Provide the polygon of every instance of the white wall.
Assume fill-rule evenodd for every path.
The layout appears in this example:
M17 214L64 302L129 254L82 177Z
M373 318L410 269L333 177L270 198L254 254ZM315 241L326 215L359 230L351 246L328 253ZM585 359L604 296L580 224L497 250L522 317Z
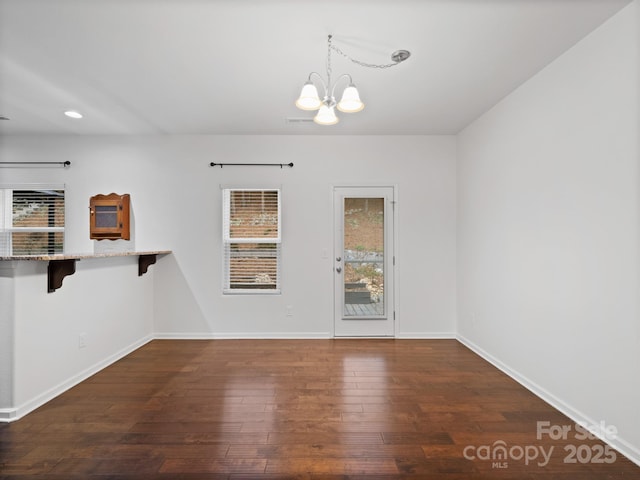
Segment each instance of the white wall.
M157 194L162 212L171 222L154 221L154 237L168 240L175 255L158 269L156 327L160 334L230 337L245 336L268 337L331 336L333 327L333 253L332 186L348 184L398 185L398 212L399 336L452 335L455 323L455 155L453 137L250 137L224 136L179 138L167 142L157 160L159 169L172 173L158 176ZM221 291L221 185L258 186L282 186L283 204L283 284L281 296L222 296ZM211 168L206 165L210 162L295 162L292 169L235 167ZM293 306L293 316L286 317L286 305ZM185 214L184 203L190 206ZM323 251L330 253L323 259Z
M398 336L453 336L456 312L455 297L455 137L391 136L202 136L77 137L6 137L1 148L5 161L31 160L72 161L68 169L0 169L1 182L64 182L67 186L67 252L86 252L94 248L88 237L88 197L97 193L131 193L136 250L171 249L174 253L155 264L155 331L159 336L186 337L331 337L333 325L333 253L332 185L369 184L397 185L398 191ZM283 293L279 296L221 296L221 185L251 186L264 184L283 187ZM208 167L210 162L295 162L293 168ZM287 304L293 306L293 316L285 316ZM323 249L329 252L328 258L322 258Z
M0 419L7 419L15 415L13 396L14 374L14 324L15 302L14 276L16 266L11 262L0 262L0 332L3 332L0 336Z
M458 141L458 332L462 339L576 419L617 426L621 436L613 443L640 462L640 326L639 135L640 5L638 0L619 13L464 130Z

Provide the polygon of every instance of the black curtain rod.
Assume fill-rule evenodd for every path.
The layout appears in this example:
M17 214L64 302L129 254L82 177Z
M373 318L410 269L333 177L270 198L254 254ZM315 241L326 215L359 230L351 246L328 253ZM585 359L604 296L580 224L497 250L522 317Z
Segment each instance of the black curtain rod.
M210 165L211 167L220 166L221 168L224 166L279 166L281 169L285 166L290 167L294 166L293 162L287 164L277 163L217 163L211 162Z
M71 161L57 162L31 162L24 161L20 162L0 162L1 165L61 165L66 167L67 166L71 165Z

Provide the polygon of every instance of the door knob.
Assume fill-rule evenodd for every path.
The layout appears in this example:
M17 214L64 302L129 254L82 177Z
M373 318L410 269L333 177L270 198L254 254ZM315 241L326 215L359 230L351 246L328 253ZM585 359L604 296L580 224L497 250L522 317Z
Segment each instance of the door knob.
M337 257L336 260L338 262L339 262L343 259L341 257Z
M337 267L336 270L337 273L341 273L342 269L341 267Z

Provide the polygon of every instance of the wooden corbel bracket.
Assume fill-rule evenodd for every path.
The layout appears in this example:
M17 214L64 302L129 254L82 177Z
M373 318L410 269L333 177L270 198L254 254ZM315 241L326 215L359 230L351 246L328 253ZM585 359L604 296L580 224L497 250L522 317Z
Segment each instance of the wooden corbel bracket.
M76 259L63 259L61 260L50 260L48 266L48 293L51 293L62 286L63 279L67 276L75 273L75 269Z

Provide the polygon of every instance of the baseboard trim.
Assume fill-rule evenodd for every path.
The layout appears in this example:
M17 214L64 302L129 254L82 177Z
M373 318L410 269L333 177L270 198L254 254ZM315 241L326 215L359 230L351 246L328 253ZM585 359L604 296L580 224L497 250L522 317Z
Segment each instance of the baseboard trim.
M18 420L17 413L17 408L3 408L1 409L0 410L0 423L5 423L12 422L16 420Z
M398 339L456 339L456 334L452 332L399 332L395 338Z
M577 424L598 425L600 422L590 418L565 402L525 376L514 370L467 338L459 334L455 336L458 341L513 379L568 417ZM598 437L604 442L626 457L634 463L640 466L640 450L622 438L618 437L614 440Z
M333 337L330 332L287 332L275 333L271 332L251 333L227 333L193 332L189 333L179 332L164 332L154 334L154 339L191 340L195 340L199 339L206 340L237 339L263 339L267 340L272 339L317 339L340 338L366 338L358 336L338 337ZM384 338L407 339L456 339L456 334L452 332L404 332L398 334L394 337L366 337L369 338Z
M14 408L8 408L0 409L0 421L5 423L16 421L73 387L112 364L146 344L154 339L154 335L148 335L120 350L114 354L84 370L34 398Z
M250 339L254 340L259 339L263 339L267 340L274 339L326 339L331 338L330 332L287 332L275 333L271 332L251 333L221 333L199 332L186 333L182 332L165 332L155 334L154 338L160 340L164 339L171 340L201 340Z

